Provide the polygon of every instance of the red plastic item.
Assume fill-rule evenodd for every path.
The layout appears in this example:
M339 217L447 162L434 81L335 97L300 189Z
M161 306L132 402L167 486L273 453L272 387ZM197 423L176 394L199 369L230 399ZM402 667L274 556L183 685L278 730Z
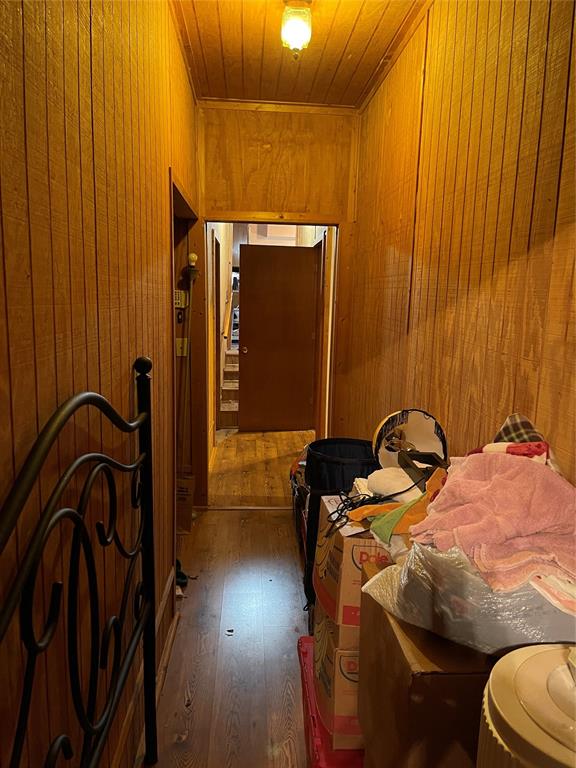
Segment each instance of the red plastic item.
M318 714L314 690L313 653L313 637L305 636L298 639L298 652L301 670L305 734L309 768L363 768L364 750L332 750L330 742L330 734L322 723Z

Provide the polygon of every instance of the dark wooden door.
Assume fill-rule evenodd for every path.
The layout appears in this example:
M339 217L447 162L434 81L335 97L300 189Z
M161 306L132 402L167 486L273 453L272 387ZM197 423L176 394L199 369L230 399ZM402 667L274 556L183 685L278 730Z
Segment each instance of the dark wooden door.
M317 309L321 252L319 248L240 245L240 282L239 427L241 431L293 430L315 428L315 413L316 347L321 332L317 325Z

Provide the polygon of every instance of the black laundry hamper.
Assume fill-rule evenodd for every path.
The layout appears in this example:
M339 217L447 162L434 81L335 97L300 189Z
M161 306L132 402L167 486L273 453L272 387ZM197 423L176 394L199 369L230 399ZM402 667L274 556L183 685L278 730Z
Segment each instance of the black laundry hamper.
M322 496L350 492L356 477L366 477L381 466L374 455L371 441L349 438L327 438L310 443L307 454L305 474L305 480L310 492L308 507L305 548L304 589L309 608L316 601L312 580L319 523L320 500Z

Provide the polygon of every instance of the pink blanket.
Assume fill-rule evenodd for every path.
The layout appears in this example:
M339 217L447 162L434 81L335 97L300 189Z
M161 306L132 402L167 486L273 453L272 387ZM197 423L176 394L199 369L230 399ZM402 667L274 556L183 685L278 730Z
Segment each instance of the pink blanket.
M412 540L425 544L433 544L442 552L456 545L467 554L494 590L511 590L537 576L556 575L566 578L576 578L576 489L566 480L545 466L513 454L473 454L459 462L449 474L446 484L435 500L429 505L427 518L411 528Z
M572 582L559 578L555 575L543 576L538 575L530 582L533 587L560 610L568 614L576 615L576 585Z

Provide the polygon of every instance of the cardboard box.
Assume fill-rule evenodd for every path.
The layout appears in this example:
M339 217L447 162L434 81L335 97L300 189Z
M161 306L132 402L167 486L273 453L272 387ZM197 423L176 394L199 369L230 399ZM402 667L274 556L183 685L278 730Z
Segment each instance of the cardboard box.
M389 614L369 595L363 594L360 648L359 718L367 747L365 765L376 768L469 768L475 766L482 696L491 668L489 657L444 639L435 634L400 621Z
M332 636L334 645L341 650L351 650L358 651L359 647L360 627L352 625L338 625L328 615L324 609L321 602L317 601L314 608L314 637L321 637L328 633Z
M323 725L330 734L332 749L358 749L364 746L357 714L358 700L358 649L344 650L337 647L335 641L339 633L332 630L337 627L327 617L316 622L314 638L314 686L319 715Z
M177 525L180 530L191 530L192 524L194 517L194 502L195 476L188 474L178 474L176 482L176 513Z
M303 700L304 727L308 756L308 768L362 768L364 754L362 750L334 750L332 744L332 736L324 726L318 714L314 682L313 657L313 637L305 636L298 639L298 651L301 669Z
M325 611L336 624L345 625L360 626L361 569L365 563L374 563L381 569L392 563L389 552L371 536L367 525L360 523L349 523L341 528L335 529L329 516L340 503L339 497L326 496L321 499L319 518L319 524L313 580L316 595Z

